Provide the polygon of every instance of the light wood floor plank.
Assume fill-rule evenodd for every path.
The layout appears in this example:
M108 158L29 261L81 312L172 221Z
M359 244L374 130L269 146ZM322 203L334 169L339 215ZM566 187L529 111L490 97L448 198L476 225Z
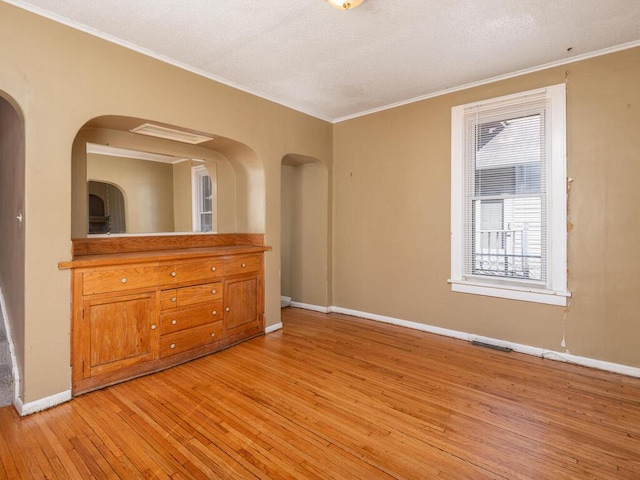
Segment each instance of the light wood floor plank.
M628 377L524 355L487 350L458 340L337 314L328 315L289 308L283 310L283 329L210 356L155 374L81 396L67 404L20 419L11 406L0 410L0 478L15 479L65 478L188 479L464 479L640 479L640 380Z

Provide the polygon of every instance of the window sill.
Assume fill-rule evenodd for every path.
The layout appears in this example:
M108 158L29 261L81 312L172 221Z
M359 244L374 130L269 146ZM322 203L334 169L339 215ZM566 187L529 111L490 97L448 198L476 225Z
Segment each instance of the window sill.
M509 299L560 306L566 306L568 297L572 296L570 292L563 292L541 289L513 286L497 285L477 282L460 281L448 280L452 287L452 292L457 292Z

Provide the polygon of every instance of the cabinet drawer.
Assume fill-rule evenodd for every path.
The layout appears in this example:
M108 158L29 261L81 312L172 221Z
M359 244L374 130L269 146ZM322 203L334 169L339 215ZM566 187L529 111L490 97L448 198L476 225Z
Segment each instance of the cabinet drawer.
M211 283L189 287L167 290L161 292L161 307L163 310L182 307L222 299L222 283L218 282L216 283Z
M216 280L222 277L223 272L222 261L217 259L205 258L201 260L183 262L175 264L171 273L175 283L190 282L205 280Z
M126 291L140 288L155 287L158 282L158 267L154 266L142 266L114 269L96 269L88 272L84 272L82 276L83 290L83 295L89 295L110 292Z
M223 316L223 310L222 299L199 306L185 309L178 309L165 312L160 315L160 333L162 335L204 324L222 320Z
M164 335L160 337L160 357L162 358L177 354L188 350L209 344L221 338L222 334L222 322L216 322L211 324L199 326L168 335Z
M251 272L256 272L260 270L262 261L262 255L253 255L251 256L243 256L231 258L224 261L224 267L225 275L234 275Z

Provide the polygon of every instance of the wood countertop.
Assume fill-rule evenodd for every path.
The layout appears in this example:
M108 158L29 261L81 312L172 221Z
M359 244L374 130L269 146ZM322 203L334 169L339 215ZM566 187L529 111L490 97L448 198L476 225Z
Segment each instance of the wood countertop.
M139 263L147 263L194 259L205 257L259 253L272 250L270 246L264 246L264 234L212 234L210 235L181 235L126 237L108 237L73 239L72 260L58 262L58 269L65 269L117 265Z

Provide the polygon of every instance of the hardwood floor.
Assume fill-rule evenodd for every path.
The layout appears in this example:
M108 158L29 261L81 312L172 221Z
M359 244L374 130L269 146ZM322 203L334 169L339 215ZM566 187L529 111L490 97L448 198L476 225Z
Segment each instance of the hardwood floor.
M10 406L0 409L0 478L101 478L242 479L246 478L345 479L640 479L640 380L519 354L494 351L449 338L335 314L327 315L290 308L283 310L284 329L175 368L78 397L71 402L21 419Z

